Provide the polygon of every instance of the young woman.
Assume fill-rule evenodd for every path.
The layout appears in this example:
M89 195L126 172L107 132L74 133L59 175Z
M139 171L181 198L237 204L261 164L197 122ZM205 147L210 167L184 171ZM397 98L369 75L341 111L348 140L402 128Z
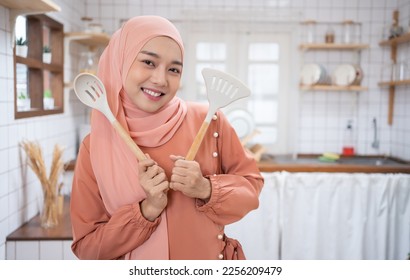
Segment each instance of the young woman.
M223 259L244 258L239 244L224 235L224 226L239 220L252 210L258 208L258 197L264 182L252 157L245 152L236 134L222 113L216 114L194 161L184 159L207 113L207 105L185 102L176 96L183 70L184 47L179 32L168 20L157 16L139 16L129 20L112 37L109 44L100 58L98 75L106 87L109 105L117 119L130 134L133 139L146 154L148 158L139 162L102 114L97 111L92 111L91 132L82 142L76 164L71 200L71 217L74 238L72 246L73 252L81 259Z

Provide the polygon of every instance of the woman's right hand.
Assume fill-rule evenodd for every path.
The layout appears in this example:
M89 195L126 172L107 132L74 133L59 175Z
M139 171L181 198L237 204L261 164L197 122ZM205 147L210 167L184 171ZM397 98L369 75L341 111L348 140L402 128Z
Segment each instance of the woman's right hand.
M168 201L167 194L169 187L169 183L167 179L166 175L164 171L161 167L157 165L155 161L149 158L140 161L138 165L139 171L139 182L145 192L147 197L140 203L142 215L148 220L153 221L159 216L166 206Z

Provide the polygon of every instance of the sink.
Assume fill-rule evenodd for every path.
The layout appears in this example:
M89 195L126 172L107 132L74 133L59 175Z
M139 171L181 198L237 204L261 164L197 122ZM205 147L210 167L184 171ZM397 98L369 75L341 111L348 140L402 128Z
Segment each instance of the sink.
M356 172L367 173L410 173L410 163L401 160L383 156L362 156L342 157L338 160L334 162L324 162L319 160L320 155L315 155L311 154L307 155L304 154L298 155L296 159L289 155L274 155L263 154L259 163L258 161L258 166L261 171L266 172L286 171L291 172L347 172L352 173Z
M339 165L340 164L344 164L363 165L379 166L390 165L402 165L406 163L404 163L394 159L386 157L372 157L358 156L356 157L343 157L338 160Z
M394 159L389 157L381 156L356 156L342 157L338 160L334 162L323 162L318 159L319 155L298 155L296 159L289 155L270 156L270 159L267 159L265 154L261 160L269 160L275 162L279 164L294 164L325 165L351 165L374 166L408 166L409 163L399 160Z

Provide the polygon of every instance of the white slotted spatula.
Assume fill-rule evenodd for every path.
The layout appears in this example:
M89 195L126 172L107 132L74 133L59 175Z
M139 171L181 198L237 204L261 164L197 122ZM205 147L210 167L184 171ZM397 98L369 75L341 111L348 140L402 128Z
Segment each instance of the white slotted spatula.
M235 101L249 96L251 92L248 87L235 77L227 73L214 69L208 68L204 68L202 72L205 82L209 104L209 108L206 117L189 150L185 158L187 160L193 160L197 153L213 116L217 110L226 106Z
M88 73L81 73L75 78L74 83L74 90L77 96L80 100L84 104L101 112L108 119L120 136L125 142L135 155L139 161L147 158L145 155L133 140L127 132L116 119L109 107L106 95L106 91L104 85L100 79L96 76Z

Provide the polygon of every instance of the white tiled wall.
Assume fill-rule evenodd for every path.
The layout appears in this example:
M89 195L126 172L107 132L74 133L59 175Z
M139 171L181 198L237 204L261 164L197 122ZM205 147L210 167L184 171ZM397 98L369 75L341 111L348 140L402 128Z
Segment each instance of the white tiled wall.
M297 20L312 19L319 21L341 21L347 19L362 22L362 42L370 44L370 48L361 52L361 63L365 76L363 83L369 90L361 93L337 92L295 92L299 97L297 153L320 153L326 151L340 152L343 128L352 111L355 118L355 127L357 134L357 152L365 155L383 153L410 160L410 86L396 87L394 120L392 126L387 125L388 91L377 86L382 66L389 63L390 49L378 45L383 27L391 23L392 11L397 8L400 10L400 24L408 28L410 17L410 0L314 0L225 0L193 1L179 0L138 1L128 0L53 0L62 7L62 12L49 14L54 18L63 23L66 32L82 30L83 24L79 19L83 16L89 16L102 23L105 30L111 33L120 26L120 20L143 14L158 14L177 21L187 17L187 11L219 9L249 11L257 17L258 11L271 11L279 17L288 14L302 14ZM40 188L35 177L31 171L24 168L20 158L21 154L18 144L21 139L40 140L49 162L52 148L56 142L67 146L65 156L67 160L75 156L77 133L78 126L83 123L86 117L82 106L67 88L65 95L65 114L19 120L14 120L13 109L14 96L13 89L13 59L9 41L10 31L8 10L0 6L0 199L0 259L5 259L6 255L5 237L38 212L37 198ZM373 135L372 120L375 116L378 121L381 144L379 151L370 148ZM410 63L410 46L409 43L399 46L398 57ZM65 63L65 75L70 77L75 71L74 60ZM293 71L297 76L301 65L295 65ZM75 49L70 49L69 57L76 57Z
M19 147L20 140L39 141L42 147L47 167L50 166L52 149L56 143L65 146L64 159L69 160L74 158L76 153L78 127L86 118L83 105L78 101L74 93L67 88L64 95L65 108L63 114L16 120L14 118L14 83L13 52L10 42L11 30L9 20L10 11L0 5L0 146L0 259L6 259L6 236L12 232L38 213L39 207L38 200L41 196L41 190L37 179L32 171L24 163L25 153ZM65 31L79 30L80 20L85 3L81 0L68 1L54 0L63 10L59 13L49 13L48 15L63 23ZM43 254L53 253L53 250L40 250L41 254L30 255L29 251L27 257L39 258L43 257L47 258L58 257ZM72 75L73 67L66 62L64 71L66 75ZM39 248L47 248L51 243L36 243ZM71 51L75 51L74 47Z
M7 241L7 259L10 260L74 260L78 258L73 254L71 248L71 241L67 240L59 240L55 241Z
M281 0L260 0L250 1L244 0L174 1L86 0L86 14L102 24L108 32L113 32L119 27L121 19L144 14L159 14L181 24L190 12L210 11L214 8L226 11L247 11L257 19L259 12L269 11L277 16L296 15L302 15L297 21L313 19L319 22L339 22L348 19L362 23L361 37L362 43L370 44L370 48L360 52L360 63L364 73L363 86L368 87L367 91L358 93L346 92L296 92L299 96L299 111L296 153L314 153L333 152L340 153L343 143L343 132L348 119L353 119L356 141L356 153L365 155L385 154L404 159L410 160L410 141L405 139L410 139L410 113L409 109L410 103L409 86L396 87L393 125L388 125L388 88L381 88L376 84L380 81L381 69L390 61L390 48L379 46L384 27L389 26L392 20L392 13L394 9L400 9L400 24L408 29L410 17L410 0L348 0L344 1L332 0L318 0L314 1L302 0L285 1ZM341 53L334 54L316 54L319 61L330 62L334 64L352 62L351 54ZM374 133L373 128L373 117L377 119L380 142L380 149L371 148ZM399 47L397 57L410 63L410 47L408 43ZM298 75L301 65L295 65L292 71Z

